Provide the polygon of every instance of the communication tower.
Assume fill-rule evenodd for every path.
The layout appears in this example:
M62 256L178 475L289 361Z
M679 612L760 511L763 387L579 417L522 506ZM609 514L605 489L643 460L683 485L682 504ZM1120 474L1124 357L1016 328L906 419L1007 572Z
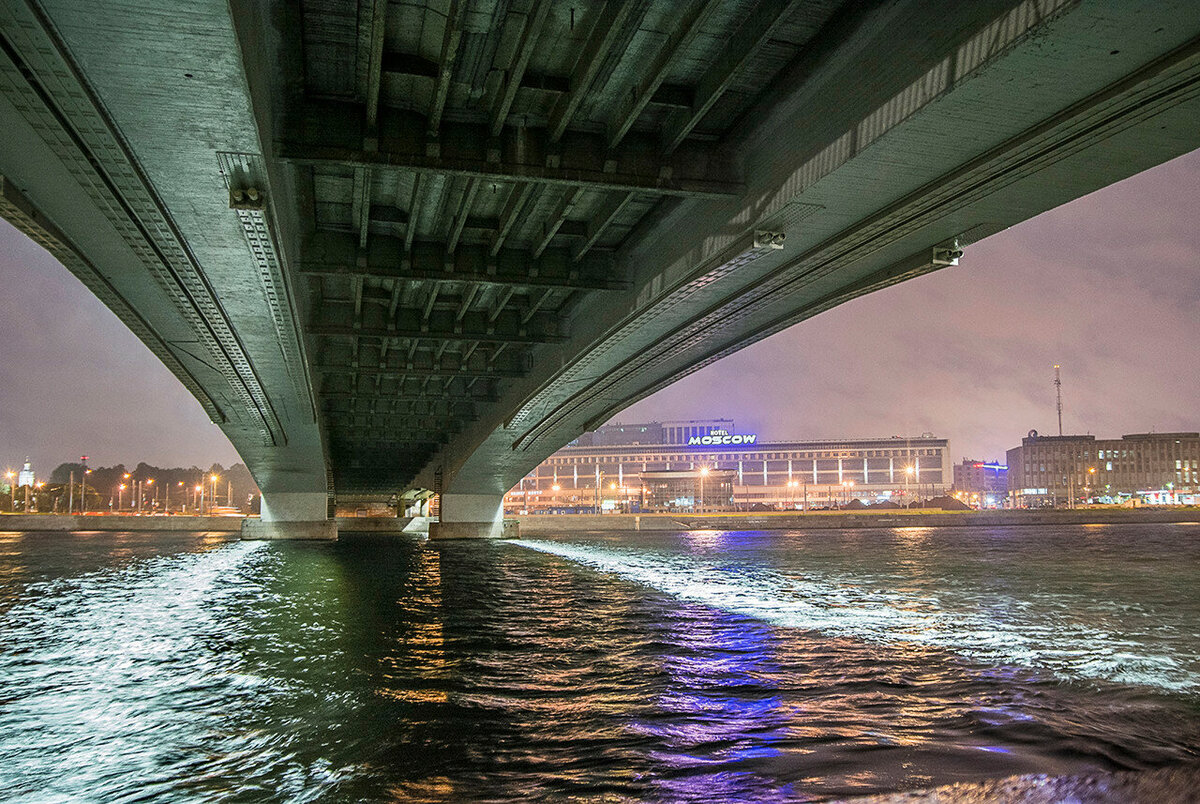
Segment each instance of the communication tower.
M1056 401L1058 424L1058 434L1061 438L1063 434L1062 427L1062 416L1063 408L1061 392L1061 385L1060 366L1056 364L1054 367L1055 371L1055 376L1054 383L1056 390Z

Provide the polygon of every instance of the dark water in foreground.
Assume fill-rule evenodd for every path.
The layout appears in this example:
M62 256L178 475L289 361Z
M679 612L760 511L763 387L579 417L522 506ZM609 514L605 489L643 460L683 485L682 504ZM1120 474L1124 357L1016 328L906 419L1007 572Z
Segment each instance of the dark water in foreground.
M1154 767L1196 760L1200 734L1200 525L758 533L631 534L436 546L414 539L347 537L337 544L243 543L202 535L0 533L0 795L9 800L402 801L533 800L769 801L818 799L1014 774Z

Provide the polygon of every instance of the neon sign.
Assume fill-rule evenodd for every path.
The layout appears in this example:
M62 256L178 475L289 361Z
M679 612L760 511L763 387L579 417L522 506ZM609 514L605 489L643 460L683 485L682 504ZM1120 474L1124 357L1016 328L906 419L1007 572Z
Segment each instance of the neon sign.
M722 429L714 429L707 435L689 437L688 446L732 445L755 444L757 439L757 434L733 435Z

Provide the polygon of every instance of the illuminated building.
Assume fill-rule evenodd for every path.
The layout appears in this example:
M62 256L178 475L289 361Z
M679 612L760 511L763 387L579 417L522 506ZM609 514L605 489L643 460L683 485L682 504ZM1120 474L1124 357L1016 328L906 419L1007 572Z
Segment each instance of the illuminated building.
M1197 501L1200 488L1200 432L1156 433L1125 435L1121 439L1099 440L1090 435L1042 436L1032 430L1019 446L1007 451L1009 493L1015 504L1024 507L1064 504L1071 505L1084 500L1112 503L1136 498L1151 504L1190 504Z
M734 421L726 419L710 419L704 420L669 421L627 425L623 424L615 424L605 425L592 432L581 435L571 446L597 446L686 444L691 438L704 436L718 429L732 432L734 428Z
M975 507L985 508L1000 507L1007 496L1007 466L998 463L964 459L961 463L953 465L953 486L956 496Z
M35 485L35 476L32 468L30 459L27 457L22 468L19 472L17 478L17 487L31 487Z
M732 510L734 503L734 489L735 473L730 471L710 471L703 469L694 471L643 472L640 476L640 483L643 490L638 504L642 511L717 511Z
M951 473L947 441L926 434L919 438L902 438L769 442L752 433L737 433L730 420L708 420L701 422L658 423L611 426L608 439L614 438L612 427L623 428L628 443L596 445L586 437L558 451L528 474L505 498L508 509L533 511L636 510L652 506L645 493L651 473L688 472L730 473L732 508L741 509L760 506L793 509L837 507L857 498L867 504L889 500L900 504L945 493ZM656 443L646 443L652 436L661 439Z

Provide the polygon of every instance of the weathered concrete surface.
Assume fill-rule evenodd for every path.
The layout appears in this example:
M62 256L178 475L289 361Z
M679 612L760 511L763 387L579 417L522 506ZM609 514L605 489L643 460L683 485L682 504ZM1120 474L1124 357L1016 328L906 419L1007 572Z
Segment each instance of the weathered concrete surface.
M478 539L517 538L519 534L519 521L514 519L506 519L499 523L487 522L431 522L429 526L429 538L436 541L470 539Z
M856 804L967 804L975 802L993 804L1062 804L1067 801L1076 804L1165 804L1169 802L1200 802L1200 765L1143 772L1121 772L1080 776L1061 776L1027 775L973 783L962 783L920 791L858 797L847 800Z
M489 494L442 494L440 500L440 515L437 522L432 522L429 529L430 539L516 538L517 533L516 520L505 520L502 496Z
M518 517L523 535L571 532L648 530L663 531L700 530L771 530L867 528L1111 524L1163 523L1200 523L1200 508L1179 509L1099 509L1028 511L893 511L866 513L819 512L805 513L777 512L709 514L701 516L664 514L544 515Z
M156 531L163 532L202 531L238 533L244 520L240 517L146 516L74 515L33 514L29 515L11 515L0 515L0 531Z
M362 517L337 517L336 521L339 534L358 533L428 534L430 522L429 517L398 517L384 518Z
M254 518L247 518L242 521L241 540L300 540L311 541L315 540L336 541L338 537L338 528L335 520L297 521L266 521Z

